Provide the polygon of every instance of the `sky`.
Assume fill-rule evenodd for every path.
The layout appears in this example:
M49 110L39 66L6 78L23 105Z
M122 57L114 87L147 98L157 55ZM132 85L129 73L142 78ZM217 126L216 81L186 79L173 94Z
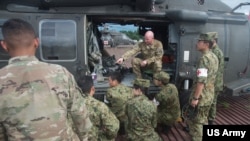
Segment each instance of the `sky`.
M249 2L250 4L250 0L220 0L223 2L229 6L229 7L233 8L237 6L238 4L243 3ZM243 6L236 10L235 12L239 12L247 14L249 14L250 10L250 5L246 5L244 6Z

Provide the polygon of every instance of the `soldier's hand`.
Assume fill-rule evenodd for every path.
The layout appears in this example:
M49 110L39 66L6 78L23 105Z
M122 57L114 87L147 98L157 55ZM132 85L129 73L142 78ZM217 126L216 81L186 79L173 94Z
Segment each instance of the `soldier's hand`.
M123 58L120 58L115 62L119 64L123 63L124 59Z
M192 106L194 107L198 105L198 100L194 100L194 98L191 103Z
M147 61L145 60L141 62L141 66L143 67L147 65Z

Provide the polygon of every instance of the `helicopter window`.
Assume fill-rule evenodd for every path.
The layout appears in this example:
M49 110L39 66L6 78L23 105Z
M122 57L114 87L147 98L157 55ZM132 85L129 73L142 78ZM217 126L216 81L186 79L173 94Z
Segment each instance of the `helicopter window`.
M6 51L2 48L1 43L0 46L0 59L1 57L0 62L5 62L9 60L10 58L10 57ZM0 29L0 41L3 40L3 36L1 31L1 27Z
M76 38L76 24L74 21L70 20L53 20L45 19L47 20L42 20L39 25L39 34L41 41L40 46L40 54L42 59L45 60L75 60L76 58L77 51L76 50L77 45Z

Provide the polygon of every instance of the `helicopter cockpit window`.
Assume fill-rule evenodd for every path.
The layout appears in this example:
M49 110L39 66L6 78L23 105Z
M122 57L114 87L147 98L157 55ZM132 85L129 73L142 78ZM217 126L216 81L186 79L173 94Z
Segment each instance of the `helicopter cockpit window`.
M0 62L5 62L9 60L10 58L10 57L6 51L2 48L1 43L0 46ZM1 27L0 29L0 41L3 40L3 36L1 31Z
M77 59L76 58L77 53L76 46L77 48L76 31L76 24L74 21L70 20L51 20L45 19L47 20L42 20L39 25L39 34L41 42L40 45L40 51L41 59L46 60L57 60L59 61L64 60L68 60L68 61Z

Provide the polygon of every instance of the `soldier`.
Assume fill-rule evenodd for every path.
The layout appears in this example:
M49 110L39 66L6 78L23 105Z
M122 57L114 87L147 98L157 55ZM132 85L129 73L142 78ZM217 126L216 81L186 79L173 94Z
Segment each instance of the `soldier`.
M136 57L132 59L132 65L133 71L136 75L137 78L142 78L141 68L145 69L149 69L153 71L153 73L161 71L162 67L162 63L163 49L162 43L154 38L154 33L151 31L147 31L145 34L144 38L144 42L141 42L136 45L133 49L126 52L122 57L117 60L117 63L121 64L122 62L130 57L139 53L141 53L141 58L138 58Z
M3 67L0 71L0 129L0 136L5 136L7 140L73 140L77 141L82 140L87 140L87 133L92 125L89 119L88 113L84 102L84 98L72 74L67 71L67 69L59 65L45 63L38 60L35 56L36 49L38 48L39 42L34 30L30 24L20 19L10 19L3 24L2 29L4 40L1 41L2 48L7 51L11 57L7 66Z
M209 50L212 46L211 38L213 38L208 34L200 34L200 36L196 45L197 50L201 52L203 54L202 55L198 62L197 67L197 71L196 77L194 81L192 93L191 94L189 100L191 106L197 108L198 112L197 116L191 119L188 119L187 122L189 126L190 130L189 132L193 141L202 141L202 137L203 125L207 124L207 121L209 109L213 101L214 93L214 83L218 68L218 60L215 54L214 54Z
M106 98L108 101L109 102L108 105L111 110L116 116L119 119L120 123L120 128L119 133L121 134L125 134L125 123L126 121L125 108L127 101L133 97L132 90L132 88L126 86L122 84L121 85L122 80L122 76L121 73L117 72L114 72L110 74L109 78L109 82L110 88L108 88L106 96Z
M153 75L153 81L156 86L162 87L159 93L155 95L157 96L155 98L159 103L159 104L157 108L158 116L157 121L158 119L158 131L163 133L166 134L174 123L180 118L181 114L178 91L175 85L170 83L169 82L170 77L169 74L163 71L160 72Z
M78 84L82 90L86 95L88 95L85 101L87 108L90 114L90 119L93 125L92 129L89 133L89 140L92 141L115 141L119 127L119 121L109 108L106 105L106 104L92 97L94 96L95 90L93 83L92 77L90 76L83 76L85 77L81 77L78 81Z
M133 90L134 98L129 101L128 101L125 112L128 117L128 124L127 137L128 141L163 141L155 131L155 129L157 125L157 109L153 102L148 99L144 94L146 94L147 90L150 85L150 81L145 79L141 79L137 78L134 82L134 86Z
M211 125L212 125L216 115L216 108L218 95L223 91L223 82L224 66L224 55L222 51L219 47L217 43L218 41L218 33L216 32L209 32L210 36L212 36L213 40L212 39L213 43L212 49L211 51L217 56L219 63L218 69L215 82L215 92L214 99L209 112L208 120L208 124Z

